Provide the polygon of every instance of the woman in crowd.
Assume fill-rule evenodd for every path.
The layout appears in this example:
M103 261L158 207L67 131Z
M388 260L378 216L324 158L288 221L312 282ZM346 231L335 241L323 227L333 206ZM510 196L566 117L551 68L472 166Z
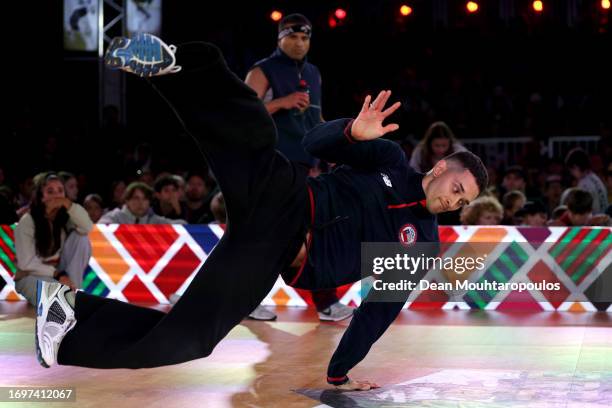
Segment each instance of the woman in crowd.
M74 289L81 288L84 271L88 264L91 254L91 246L87 235L92 230L92 222L84 208L67 197L63 181L58 174L51 172L38 174L34 179L35 187L29 211L21 217L15 229L15 244L18 270L15 276L15 289L32 304L36 305L36 286L37 280L57 281Z
M443 122L434 122L428 129L423 139L415 148L412 154L410 162L410 166L420 173L425 173L431 169L442 158L455 152L466 150L464 146L460 144L449 127Z

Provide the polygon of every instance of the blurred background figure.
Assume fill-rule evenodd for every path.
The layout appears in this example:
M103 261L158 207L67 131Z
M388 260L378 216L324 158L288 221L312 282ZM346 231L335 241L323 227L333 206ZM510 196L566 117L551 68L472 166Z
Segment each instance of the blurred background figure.
M545 227L548 222L548 212L545 206L539 201L527 201L523 207L516 213L516 217L522 220L521 225L535 227Z
M512 190L505 193L502 199L502 203L504 212L503 217L501 223L503 225L517 225L516 214L525 204L527 200L524 193L518 190Z
M100 218L99 223L106 224L183 224L186 222L180 219L171 219L155 214L151 207L151 202L154 196L154 190L147 184L140 182L132 182L126 189L123 201L124 203L121 208L117 208L105 214Z
M446 156L458 151L463 151L467 149L458 141L449 126L443 122L434 122L428 129L423 139L418 143L413 152L410 161L410 166L418 172L425 173L429 171L439 160Z
M91 220L94 224L98 222L104 213L104 209L102 197L97 194L90 194L86 196L83 202L83 205L89 216Z
M503 216L503 208L496 198L489 196L483 196L474 200L467 206L462 209L460 217L461 223L463 225L499 225Z
M604 213L608 206L608 192L605 185L602 181L591 169L591 162L587 153L583 150L579 148L574 148L567 154L565 162L566 166L573 178L577 187L590 193L593 197L592 210L594 214L599 214ZM561 201L565 201L565 197L570 192L567 189L562 196Z

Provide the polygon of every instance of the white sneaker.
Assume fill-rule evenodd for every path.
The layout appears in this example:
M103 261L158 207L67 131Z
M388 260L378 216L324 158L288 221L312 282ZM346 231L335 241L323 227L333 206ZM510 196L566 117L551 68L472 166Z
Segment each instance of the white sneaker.
M320 312L318 312L319 319L322 321L333 321L335 322L340 321L352 316L354 309L339 302L334 303L334 304Z
M105 64L113 69L120 69L126 72L133 73L142 77L147 77L163 75L180 71L181 67L176 65L176 60L175 53L177 48L173 45L168 45L159 38L151 34L139 33L132 38L124 37L115 37L112 41L107 50L105 56Z
M274 313L268 309L260 305L259 305L248 316L250 318L254 320L267 321L271 321L276 320L277 317L275 313Z
M65 295L71 289L68 287L59 283L37 280L37 312L35 333L37 358L39 362L43 367L47 368L56 363L57 355L60 344L64 337L74 326L76 322L74 310L66 300Z

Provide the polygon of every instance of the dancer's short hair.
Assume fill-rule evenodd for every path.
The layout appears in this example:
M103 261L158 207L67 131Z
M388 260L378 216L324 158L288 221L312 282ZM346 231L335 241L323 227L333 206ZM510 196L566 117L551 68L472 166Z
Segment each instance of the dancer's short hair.
M459 151L445 157L444 160L448 162L454 162L459 164L470 172L475 178L479 191L479 195L486 191L489 180L487 171L482 161L478 156L471 152L467 151Z

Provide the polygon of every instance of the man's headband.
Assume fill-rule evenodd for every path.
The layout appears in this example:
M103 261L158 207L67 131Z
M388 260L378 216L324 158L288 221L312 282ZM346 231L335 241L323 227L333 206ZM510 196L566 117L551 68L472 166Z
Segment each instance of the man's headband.
M278 37L279 40L291 34L301 32L306 34L309 39L310 39L312 30L311 26L307 25L293 25L283 29L279 32Z

